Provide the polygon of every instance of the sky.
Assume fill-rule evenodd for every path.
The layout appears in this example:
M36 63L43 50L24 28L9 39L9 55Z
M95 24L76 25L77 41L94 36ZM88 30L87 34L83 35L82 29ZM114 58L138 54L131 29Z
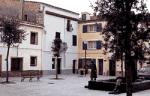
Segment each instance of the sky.
M27 0L30 1L37 1L47 3L58 7L72 11L80 14L82 12L86 12L84 11L91 13L93 12L92 8L90 6L90 1L94 3L95 0Z
M84 11L91 13L93 13L93 11L91 7L90 6L90 2L94 3L96 0L29 0L32 1L37 1L47 3L61 8L66 9L71 11L76 12L80 14L82 12L86 12ZM146 0L148 1L147 6L149 10L150 8L150 0Z

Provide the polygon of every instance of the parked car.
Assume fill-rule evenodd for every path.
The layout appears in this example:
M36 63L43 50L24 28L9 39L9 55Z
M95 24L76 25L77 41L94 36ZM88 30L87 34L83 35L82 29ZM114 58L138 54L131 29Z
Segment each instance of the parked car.
M148 79L150 79L150 67L144 66L146 67L143 67L139 70L138 70L137 74L139 78Z

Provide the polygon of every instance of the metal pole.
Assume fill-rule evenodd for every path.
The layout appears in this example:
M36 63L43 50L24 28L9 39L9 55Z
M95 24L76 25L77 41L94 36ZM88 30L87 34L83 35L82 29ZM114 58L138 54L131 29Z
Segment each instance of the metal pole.
M56 75L56 79L58 79L58 72L57 74L58 69L57 66L58 68L57 63L57 59L58 59L56 55L55 59L55 63Z
M86 64L86 48L85 50L85 77L86 75L87 68L86 67L87 67Z

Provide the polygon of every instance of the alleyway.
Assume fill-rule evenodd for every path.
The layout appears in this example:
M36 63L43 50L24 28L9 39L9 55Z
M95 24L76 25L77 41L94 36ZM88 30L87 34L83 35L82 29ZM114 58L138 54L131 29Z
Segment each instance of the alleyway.
M88 75L85 77L84 75L83 77L78 75L61 75L58 77L62 78L58 80L52 79L56 76L52 75L50 76L46 76L42 77L40 81L36 81L36 79L32 79L34 80L31 82L28 81L28 77L24 82L20 82L20 78L10 78L10 82L11 81L15 82L15 84L9 84L3 85L5 84L0 84L0 96L115 96L113 95L108 94L108 92L96 90L90 90L86 88L84 88L85 84L86 86L89 79L90 79ZM150 90L145 90L147 91L137 92L139 93L134 93L133 96L149 96ZM98 79L107 79L111 77L103 76L99 76ZM126 94L124 93L116 96L126 96ZM5 78L1 79L0 77L0 81L1 83L4 79Z

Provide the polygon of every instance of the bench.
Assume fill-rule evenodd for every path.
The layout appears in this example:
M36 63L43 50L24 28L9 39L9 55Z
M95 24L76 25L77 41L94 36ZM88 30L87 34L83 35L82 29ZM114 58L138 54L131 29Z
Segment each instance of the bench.
M25 78L29 78L29 81L32 81L33 78L37 78L38 82L39 81L41 76L42 76L41 71L37 70L28 70L26 71L22 71L21 74L21 82L23 82Z

